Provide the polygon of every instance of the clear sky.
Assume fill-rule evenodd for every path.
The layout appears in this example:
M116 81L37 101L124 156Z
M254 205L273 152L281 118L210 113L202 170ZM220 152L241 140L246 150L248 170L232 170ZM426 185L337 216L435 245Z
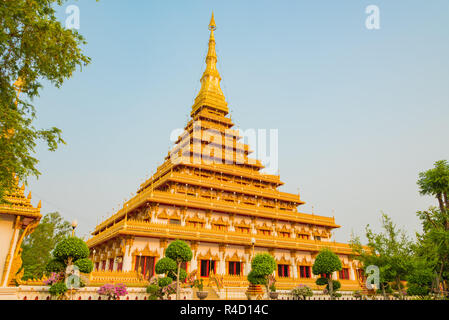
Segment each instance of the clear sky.
M223 79L222 86L235 122L241 129L279 129L279 157L281 178L285 183L281 190L296 193L299 187L306 205L300 207L301 211L330 216L334 215L342 228L335 232L337 241L348 241L352 231L362 234L367 223L378 229L381 211L390 215L396 223L412 234L420 228L415 212L434 204L433 198L420 196L416 184L418 173L431 167L436 160L449 159L449 2L445 0L420 1L408 0L384 1L323 1L163 1L83 0L68 3L58 14L62 22L66 20L65 7L75 3L80 9L80 31L89 41L84 51L93 59L91 65L78 72L58 90L47 85L35 103L38 113L37 127L57 126L62 129L67 144L52 154L41 146L36 150L42 177L29 183L35 204L40 198L43 202L42 213L58 211L68 220L78 219L78 236L87 235L101 219L119 207L162 162L170 144L170 132L185 125L191 106L200 86L199 80L203 71L209 33L207 27L213 8L217 25L216 37L219 71ZM377 5L380 9L380 30L368 30L365 26L367 5Z

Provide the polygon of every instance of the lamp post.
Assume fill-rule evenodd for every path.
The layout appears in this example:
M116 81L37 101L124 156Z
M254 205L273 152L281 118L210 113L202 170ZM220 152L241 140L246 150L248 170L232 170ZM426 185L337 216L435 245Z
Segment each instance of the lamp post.
M72 224L72 237L76 236L75 235L75 230L78 224L77 220L73 220L71 226Z

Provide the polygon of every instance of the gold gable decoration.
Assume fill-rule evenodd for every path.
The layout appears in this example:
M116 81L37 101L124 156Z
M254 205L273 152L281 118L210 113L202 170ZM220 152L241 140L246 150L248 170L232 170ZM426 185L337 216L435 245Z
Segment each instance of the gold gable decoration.
M199 260L220 260L218 254L213 255L211 251L211 249L210 249L205 253L207 254L202 254L200 253L197 258Z
M236 250L232 256L228 255L227 256L225 259L225 261L230 262L246 262L246 260L243 255L241 256L238 255L237 252Z
M279 259L279 258L276 259L276 263L279 264L286 265L290 265L291 263L291 261L286 259L284 255Z
M142 250L138 250L137 248L132 252L132 256L145 256L156 257L158 258L160 256L157 250L150 250L148 243Z

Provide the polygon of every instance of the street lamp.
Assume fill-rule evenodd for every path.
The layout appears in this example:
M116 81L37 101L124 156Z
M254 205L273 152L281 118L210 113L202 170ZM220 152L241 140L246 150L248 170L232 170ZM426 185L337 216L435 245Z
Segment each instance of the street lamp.
M75 230L78 224L77 220L73 220L71 225L72 227L72 237L76 236L75 235Z

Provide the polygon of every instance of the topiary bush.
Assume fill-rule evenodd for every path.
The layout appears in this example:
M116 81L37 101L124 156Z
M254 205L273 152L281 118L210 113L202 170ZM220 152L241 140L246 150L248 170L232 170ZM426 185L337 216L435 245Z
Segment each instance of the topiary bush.
M247 277L249 282L254 285L266 285L268 276L273 273L276 267L276 263L273 257L269 254L258 254L253 258L251 265L251 270Z
M60 273L64 271L66 267L64 263L57 259L53 259L49 261L45 267L45 271L47 276L52 274L53 273Z
M160 287L165 287L169 285L173 282L173 279L169 277L163 277L165 278L160 278L158 281L159 288Z
M76 260L88 258L89 254L89 250L87 245L82 239L75 237L70 237L63 240L57 244L53 252L53 256L60 261L69 262L69 260L76 261Z
M333 272L342 270L342 264L340 260L337 255L328 249L323 249L317 256L313 265L312 270L313 274L318 275L326 275L326 277L317 278L316 283L318 285L323 285L327 284L326 290L327 289L332 300L337 296L334 293L335 290L333 286L336 282L332 280L332 274ZM341 285L339 282L336 284L340 289Z
M156 274L163 274L167 275L170 273L175 274L177 270L177 266L176 262L172 259L168 257L161 258L163 259L158 260L155 266L155 270Z
M193 254L188 244L183 241L179 240L177 240L173 242L167 247L165 254L165 256L172 259L178 263L178 264L184 262L188 262L192 259L193 255Z
M251 284L256 285L265 285L267 284L267 280L266 276L262 276L252 271L250 271L247 277L248 280Z
M253 271L255 275L262 276L267 276L274 272L274 271L276 267L276 263L273 257L269 254L260 254L256 255L251 264L251 271Z
M78 267L80 272L85 273L91 273L93 269L94 266L92 261L90 259L86 258L82 259L79 259L74 262L74 265Z
M68 289L65 283L63 282L59 282L52 285L51 286L49 290L49 293L53 296L58 297L58 298L64 295L68 290Z
M192 250L186 242L179 240L175 240L168 246L165 252L165 256L175 261L177 266L176 271L176 298L178 301L180 297L179 288L180 279L178 279L178 274L181 279L181 264L184 262L188 262L192 259L193 255Z

